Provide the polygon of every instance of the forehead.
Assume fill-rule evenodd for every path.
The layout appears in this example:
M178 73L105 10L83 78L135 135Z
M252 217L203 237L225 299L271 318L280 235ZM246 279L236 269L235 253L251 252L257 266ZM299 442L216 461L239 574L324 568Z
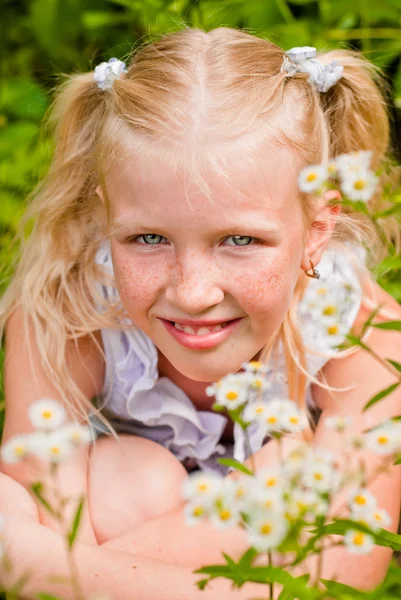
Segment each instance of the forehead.
M141 215L163 217L167 220L173 219L180 222L184 219L210 220L222 217L228 222L242 213L250 211L274 217L284 223L293 213L293 208L297 201L298 192L297 185L298 164L293 153L283 147L276 147L254 159L247 160L237 156L227 160L225 167L226 178L209 166L200 172L201 182L205 182L209 192L203 188L188 166L183 164L173 169L164 161L146 156L121 156L111 167L105 178L112 218L119 221L137 217Z

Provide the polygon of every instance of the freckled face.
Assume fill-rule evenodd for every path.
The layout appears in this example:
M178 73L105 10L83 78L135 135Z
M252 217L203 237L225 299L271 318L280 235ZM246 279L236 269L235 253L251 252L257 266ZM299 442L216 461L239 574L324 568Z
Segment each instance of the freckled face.
M278 148L266 162L245 172L233 168L232 186L228 187L213 173L208 179L214 203L190 182L184 172L177 174L170 173L161 165L145 166L124 157L105 179L113 219L125 225L115 232L110 240L117 288L128 315L136 325L148 335L159 350L177 370L187 377L199 381L215 381L230 372L237 372L243 363L254 358L280 326L288 309L300 271L303 249L303 226L301 208L296 198L296 166L288 151ZM166 328L160 318L173 321L187 318L225 321L241 317L234 331L216 347L200 350L183 347ZM238 193L238 189L246 191L247 197Z

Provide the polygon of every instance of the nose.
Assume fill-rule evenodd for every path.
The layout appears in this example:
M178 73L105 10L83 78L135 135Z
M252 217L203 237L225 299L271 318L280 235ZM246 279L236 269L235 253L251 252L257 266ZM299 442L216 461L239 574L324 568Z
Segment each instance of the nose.
M211 307L222 302L224 298L224 291L219 283L220 275L220 270L211 259L201 258L199 254L185 257L177 261L175 267L171 269L171 275L166 290L166 298L175 308L188 315L201 313Z

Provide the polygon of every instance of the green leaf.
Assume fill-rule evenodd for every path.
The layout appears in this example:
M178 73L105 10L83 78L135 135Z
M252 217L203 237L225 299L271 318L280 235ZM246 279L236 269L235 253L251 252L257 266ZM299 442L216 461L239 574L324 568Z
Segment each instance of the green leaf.
M71 549L75 541L82 515L85 498L81 496L74 518L71 530L68 535L68 548Z
M394 330L401 331L401 321L393 320L395 321L389 321L382 323L372 324L373 327L385 330Z
M45 507L48 512L57 518L59 518L58 514L53 508L43 495L42 491L43 491L44 487L42 483L41 482L37 482L32 484L31 483L31 488L34 494L40 503Z
M322 527L323 533L330 535L343 535L350 530L357 530L370 534L374 539L374 543L380 546L389 547L396 551L401 551L401 535L395 534L386 530L382 529L378 531L373 531L363 524L344 519L339 519Z
M357 590L347 585L340 583L336 581L321 579L323 583L327 588L328 592L331 594L336 594L340 595L347 594L353 599L356 598L356 599L361 598L366 598L365 592Z
M253 476L253 472L250 470L244 465L238 461L234 459L228 458L219 458L218 457L217 462L225 466L229 466L246 474L249 475Z
M36 597L37 599L38 600L59 600L61 599L55 596L43 593L38 593Z
M385 359L390 363L401 373L401 364L396 361L395 361L391 359Z
M400 384L400 382L396 382L398 383L393 384L381 391L368 401L363 408L363 412L365 411L378 402L393 392Z

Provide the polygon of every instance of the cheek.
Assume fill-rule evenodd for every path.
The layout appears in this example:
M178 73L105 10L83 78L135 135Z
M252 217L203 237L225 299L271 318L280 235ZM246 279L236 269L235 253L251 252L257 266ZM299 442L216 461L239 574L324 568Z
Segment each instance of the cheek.
M235 277L236 296L243 309L251 316L258 318L263 322L265 319L270 321L275 318L282 320L283 317L290 304L298 273L296 273L293 265L282 258L277 257L277 260L271 261L269 265L262 265L249 271Z
M131 256L126 256L124 252L120 252L116 251L113 255L113 262L117 288L124 306L130 314L137 312L139 308L149 306L154 300L162 284L165 272L165 265L156 260L150 261L133 260Z

